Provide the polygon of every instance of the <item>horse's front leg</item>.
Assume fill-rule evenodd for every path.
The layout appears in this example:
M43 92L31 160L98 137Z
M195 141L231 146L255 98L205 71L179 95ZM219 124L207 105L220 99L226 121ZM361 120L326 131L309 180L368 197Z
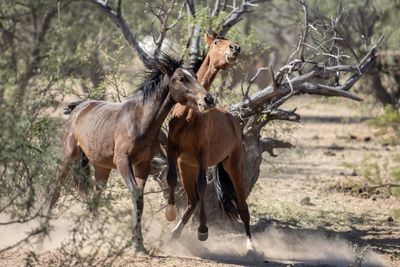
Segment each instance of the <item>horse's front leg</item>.
M143 238L141 228L141 224L144 205L144 188L148 177L151 164L151 160L137 165L135 165L135 177L138 187L138 193L139 193L137 201L136 219L136 223L134 229L134 235L136 238L136 250L139 251L146 251L143 242Z
M200 202L200 214L199 212L200 225L198 229L198 240L203 241L207 240L208 236L208 228L206 224L207 218L205 208L205 201L207 184L206 171L207 170L206 163L206 154L204 153L200 153L199 164L199 173L196 184Z
M167 153L168 163L168 167L167 180L169 189L168 204L165 214L167 220L170 221L174 221L176 217L176 212L177 214L175 203L175 196L174 194L175 188L177 184L177 170L176 166L177 162L177 152L175 144L172 141L169 136L168 140Z
M143 238L141 232L141 213L143 209L143 204L140 205L140 202L143 201L143 194L142 190L140 190L135 178L131 162L126 153L120 153L123 154L119 157L114 157L114 161L116 165L119 172L124 179L125 183L129 190L131 194L132 203L134 208L133 213L133 239L136 252L143 253L147 253L143 243Z

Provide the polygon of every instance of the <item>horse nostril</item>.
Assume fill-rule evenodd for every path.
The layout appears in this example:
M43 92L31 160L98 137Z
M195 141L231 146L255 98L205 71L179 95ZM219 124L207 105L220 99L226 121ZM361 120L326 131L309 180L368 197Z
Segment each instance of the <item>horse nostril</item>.
M241 53L240 52L241 49L239 45L236 45L236 49L237 53Z
M229 46L230 50L234 51L235 50L235 46L231 44Z
M214 100L211 95L207 95L204 99L205 103L210 106L214 105Z

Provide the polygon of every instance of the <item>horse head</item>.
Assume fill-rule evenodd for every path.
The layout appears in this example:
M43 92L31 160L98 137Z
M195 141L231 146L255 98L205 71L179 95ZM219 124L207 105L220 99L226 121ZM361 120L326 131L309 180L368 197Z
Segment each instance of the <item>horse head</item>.
M177 103L188 106L199 112L203 112L206 110L215 106L214 98L211 95L204 87L200 85L195 74L189 70L179 67L174 70L172 74L165 71L166 76L169 76L168 86L172 97ZM160 69L166 69L165 67Z
M240 46L237 44L223 37L219 37L215 35L206 33L204 37L205 41L209 47L209 52L208 52L210 60L210 65L216 69L226 69L231 66L236 60L240 52Z

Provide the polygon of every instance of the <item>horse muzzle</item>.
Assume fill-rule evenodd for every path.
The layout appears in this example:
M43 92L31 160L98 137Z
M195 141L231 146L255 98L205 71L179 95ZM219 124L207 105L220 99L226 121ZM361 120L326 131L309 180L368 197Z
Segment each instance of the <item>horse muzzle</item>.
M198 108L200 112L203 112L208 109L216 107L215 106L215 101L211 94L208 93L204 98L199 101L198 102Z
M235 44L230 44L229 47L230 52L225 55L225 59L228 64L235 62L239 54L241 49L239 45Z

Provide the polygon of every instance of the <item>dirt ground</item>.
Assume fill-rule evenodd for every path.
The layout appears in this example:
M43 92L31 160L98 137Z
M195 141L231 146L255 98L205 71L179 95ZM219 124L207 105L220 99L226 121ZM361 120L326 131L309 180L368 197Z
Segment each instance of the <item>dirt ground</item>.
M270 136L285 129L285 135L278 136L296 145L296 149L276 151L279 156L275 158L266 155L259 181L248 199L252 220L252 229L256 252L247 255L244 233L232 230L228 222L225 231L210 225L209 238L206 242L197 241L197 227L188 225L180 241L172 243L166 242L175 223L166 222L162 211L144 219L145 237L146 246L152 251L153 256L137 257L128 249L124 251L121 256L111 264L115 266L255 266L357 266L357 257L362 258L363 266L400 266L400 197L391 196L385 187L369 193L362 189L371 170L379 169L384 182L388 181L387 169L396 164L400 153L399 146L386 146L377 135L376 130L364 121L376 113L376 110L350 101L317 101L313 98L303 97L290 102L289 106L298 106L298 112L302 117L302 123L293 125L279 124L269 127L266 134ZM61 216L56 225L52 241L47 244L46 250L37 253L34 265L43 265L62 264L62 259L55 259L60 252L56 248L61 246L62 240L70 236L67 225L71 214ZM0 255L0 266L22 266L26 264L27 247ZM0 230L1 247L12 239L19 229L4 229ZM161 202L156 194L148 194L145 205L149 209L156 210ZM150 181L148 189L155 186ZM129 216L123 217L129 221Z

